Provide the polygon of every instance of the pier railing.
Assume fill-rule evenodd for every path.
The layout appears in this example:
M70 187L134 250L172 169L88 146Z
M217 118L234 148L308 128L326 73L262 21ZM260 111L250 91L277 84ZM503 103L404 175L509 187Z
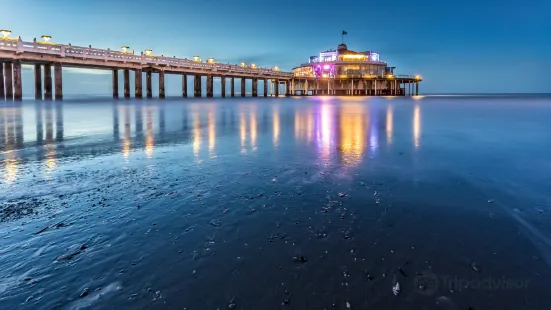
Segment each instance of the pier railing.
M89 47L84 47L43 42L26 42L19 39L0 39L0 50L14 51L16 54L29 53L54 55L60 57L67 57L121 62L126 63L134 63L144 65L153 65L179 67L190 68L204 69L216 71L228 71L253 74L257 74L292 77L294 75L289 72L282 72L269 68L255 68L245 67L238 65L218 63L208 63L198 62L190 59L141 54L137 55L127 52L115 51L108 49L100 49Z

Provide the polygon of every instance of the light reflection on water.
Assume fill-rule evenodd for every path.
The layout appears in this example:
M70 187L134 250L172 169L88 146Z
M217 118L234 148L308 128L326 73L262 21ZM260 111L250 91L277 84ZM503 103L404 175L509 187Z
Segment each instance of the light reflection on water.
M91 149L102 149L98 152L94 150L94 156L112 152L117 149L127 163L135 150L143 150L145 158L152 158L156 147L171 143L188 143L188 136L195 161L202 161L203 148L210 158L216 155L217 148L232 153L231 139L237 137L241 155L259 151L265 154L277 150L287 151L292 144L307 151L312 145L320 163L330 163L336 155L344 166L353 167L363 164L368 150L370 158L376 156L381 143L392 144L396 128L395 115L397 109L404 110L395 103L387 102L383 105L354 100L344 103L323 99L300 103L296 100L278 101L268 105L244 102L227 106L223 101L186 103L162 102L153 103L138 101L90 104L56 103L41 102L2 106L0 110L0 145L3 156L3 179L5 183L13 183L17 178L19 169L21 152L34 152L38 161L43 163L44 173L49 175L59 167L59 158L82 155ZM413 125L410 137L415 148L421 147L421 109L419 101L413 107L411 118ZM87 134L88 130L84 121L93 126L94 130ZM402 131L408 131L402 122L398 127Z

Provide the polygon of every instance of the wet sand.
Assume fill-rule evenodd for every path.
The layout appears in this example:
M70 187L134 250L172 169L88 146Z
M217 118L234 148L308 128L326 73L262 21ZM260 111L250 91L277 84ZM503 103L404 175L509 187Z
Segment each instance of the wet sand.
M549 172L551 98L547 97L426 97L419 100L374 98L370 99L328 98L136 101L68 100L61 104L26 101L19 106L8 103L0 106L0 161L0 309L486 309L551 309L547 293L551 278Z

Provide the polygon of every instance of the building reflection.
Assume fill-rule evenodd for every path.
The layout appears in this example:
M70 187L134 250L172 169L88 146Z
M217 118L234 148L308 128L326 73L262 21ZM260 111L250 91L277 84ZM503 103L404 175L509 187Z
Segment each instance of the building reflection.
M314 114L311 108L306 110L296 110L294 116L294 123L295 139L300 140L304 140L310 143L313 139L314 133Z
M386 136L387 142L388 144L392 144L393 132L393 107L392 105L388 105L387 107L386 114Z
M214 154L216 138L216 123L214 111L213 112L211 107L208 113L208 129L209 149L209 156L213 156Z
M240 133L241 149L241 153L244 154L246 153L246 148L247 130L247 126L245 112L241 110L240 113Z
M319 111L318 115L319 119L318 126L316 126L316 138L318 147L318 151L323 161L327 161L331 155L331 149L333 145L335 130L334 124L335 124L334 118L335 116L335 107L328 103L323 103L319 106Z
M378 144L376 135L372 138L376 139L371 142L372 137L368 131L370 129L367 123L369 120L369 114L366 115L367 111L365 104L348 104L343 106L340 112L339 127L339 131L340 151L343 164L347 166L355 166L361 163L366 147L366 137L370 136L370 147L372 142L375 146Z
M4 159L2 160L3 164L3 179L5 183L10 184L16 180L19 170L20 160L17 153L17 149L23 145L23 133L22 114L21 107L18 105L10 103L0 108L0 147L2 151Z
M253 107L253 109L250 113L250 139L251 139L250 143L253 150L254 151L256 151L257 147L257 133L258 129L257 120L257 116L256 112Z
M193 115L193 152L196 159L198 159L201 146L202 139L201 126L201 120L199 112L194 112Z
M279 144L280 126L280 119L279 110L278 106L274 105L272 110L273 118L273 137L272 139L274 148L277 148Z
M419 148L420 146L421 123L421 113L419 104L414 105L413 122L413 137L415 148Z
M147 158L151 158L153 153L155 141L154 137L153 116L152 108L151 107L147 107L146 116L146 127L145 148L145 153Z
M130 107L128 106L124 106L123 110L124 114L124 131L122 149L122 153L123 157L127 159L129 156L130 151L131 147L131 124Z

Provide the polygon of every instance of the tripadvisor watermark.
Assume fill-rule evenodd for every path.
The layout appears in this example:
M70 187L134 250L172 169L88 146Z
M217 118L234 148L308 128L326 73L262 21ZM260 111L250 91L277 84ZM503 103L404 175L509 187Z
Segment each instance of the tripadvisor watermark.
M530 279L523 279L504 277L494 277L490 276L477 278L468 278L453 276L447 276L443 275L437 276L431 273L424 273L414 278L414 284L419 294L427 295L431 295L437 292L450 291L479 290L485 290L489 291L494 290L504 290L527 289L530 282Z

